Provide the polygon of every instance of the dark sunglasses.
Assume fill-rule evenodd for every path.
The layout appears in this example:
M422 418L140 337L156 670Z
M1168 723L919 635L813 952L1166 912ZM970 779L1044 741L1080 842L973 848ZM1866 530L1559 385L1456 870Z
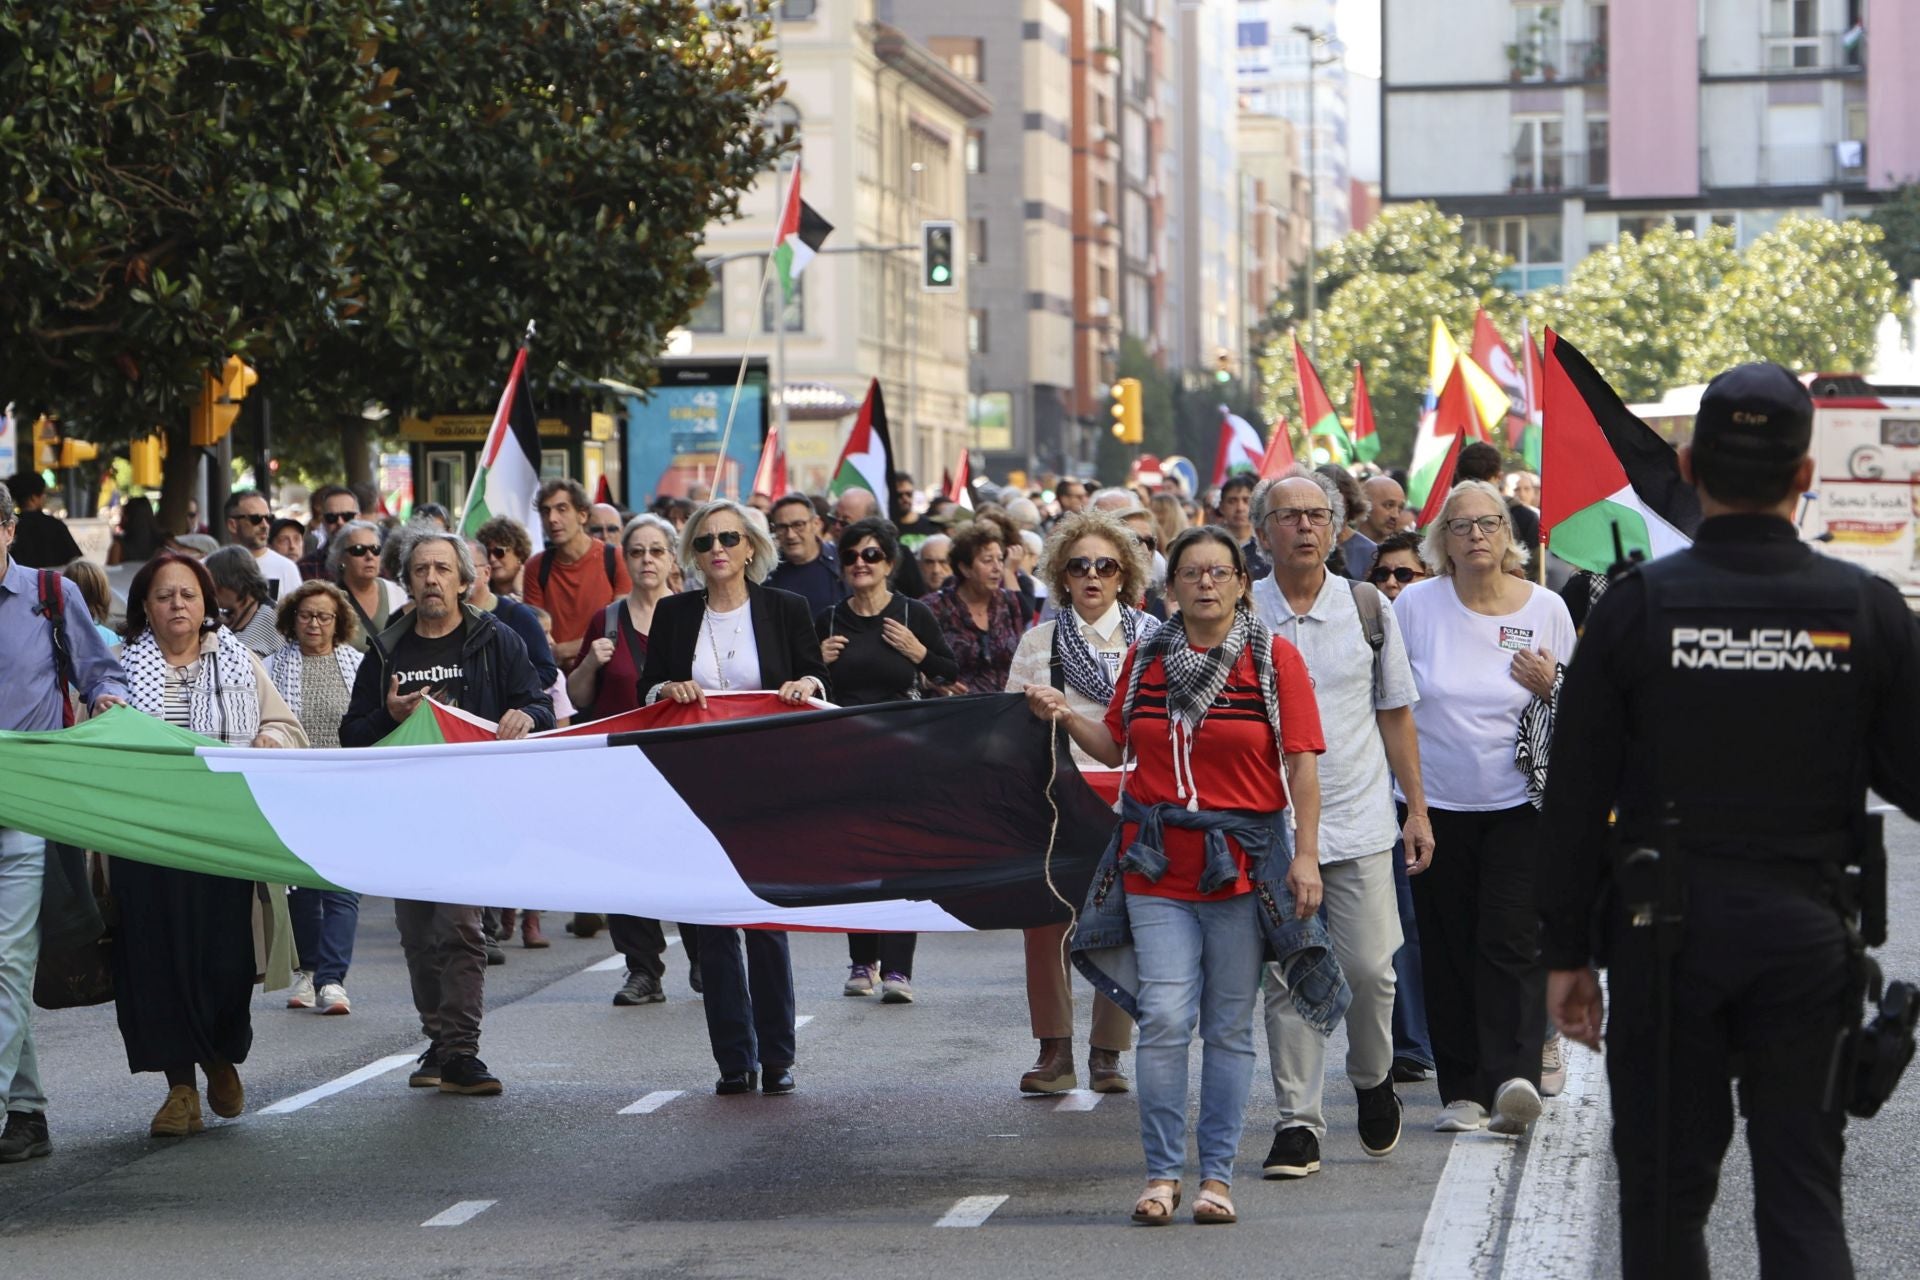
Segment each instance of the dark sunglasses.
M1423 576L1419 571L1409 567L1401 566L1392 568L1378 567L1369 572L1368 581L1376 585L1383 584L1390 578L1404 586Z
M1078 579L1096 575L1105 581L1118 577L1121 571L1121 563L1110 557L1100 557L1096 560L1085 557L1073 557L1066 562L1064 568L1067 576Z
M344 548L345 554L358 558L377 556L380 548L371 544L357 544Z
M1135 534L1136 539L1150 552L1157 551L1157 538L1149 534Z
M500 546L487 546L485 550L486 556L489 561L498 560L503 560L511 553L508 548Z
M848 553L847 559L850 564L854 559L870 565L880 563L886 560L886 555L880 547L870 545Z
M722 547L731 548L738 546L744 535L737 531L723 531L715 534L701 534L691 540L691 547L695 553L709 553L717 539Z
M322 518L323 522L329 524L348 523L358 518L358 512L336 512L332 513L323 513Z
M270 514L236 514L232 519L249 524L268 523L272 518Z

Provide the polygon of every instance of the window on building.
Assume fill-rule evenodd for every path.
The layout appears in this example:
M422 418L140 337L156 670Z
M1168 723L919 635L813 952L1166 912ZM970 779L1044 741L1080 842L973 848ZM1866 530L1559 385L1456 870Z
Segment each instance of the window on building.
M1513 78L1528 81L1535 81L1559 78L1563 59L1561 19L1562 7L1558 0L1550 2L1516 3L1512 7L1513 39L1506 49Z
M984 263L988 261L988 223L986 217L975 217L968 220L967 235L967 256L970 264Z
M1239 48L1265 48L1269 43L1269 24L1263 21L1243 22L1238 23L1237 43Z
M1097 179L1095 183L1095 206L1100 213L1110 218L1112 214L1112 185L1103 179Z
M1558 117L1518 117L1512 123L1511 191L1560 191L1564 186L1564 122Z
M701 302L694 308L686 324L686 329L699 334L719 334L725 332L725 304L724 265L716 265L710 268L711 285Z
M782 316L784 330L789 333L803 332L805 327L806 277L802 276L794 281L794 290L791 300L784 300L783 290L778 280L770 281L764 291L761 320L761 331L767 333L775 333L776 313Z
M1586 119L1587 151L1586 185L1604 189L1609 183L1610 164L1609 149L1609 121L1607 117L1588 115Z
M1493 218L1469 222L1466 231L1470 242L1487 246L1513 259L1514 265L1498 277L1496 283L1517 293L1563 284L1566 270L1562 224L1559 214L1549 214L1529 217Z
M957 75L964 79L980 83L984 78L983 41L977 38L936 36L928 39L927 48Z
M1767 8L1766 64L1769 70L1815 69L1822 65L1817 0L1769 0Z
M1097 270L1097 287L1096 291L1099 301L1106 303L1110 309L1113 296L1112 274L1111 269L1105 266L1100 266Z
M984 131L977 129L969 129L964 144L964 158L966 172L970 175L985 173Z
M778 16L783 21L806 21L816 18L817 0L781 0Z
M973 309L968 312L967 329L968 354L977 355L988 353L988 312L984 309Z
M1102 129L1107 129L1111 127L1111 120L1109 102L1107 96L1102 93L1095 93L1095 119L1098 126Z

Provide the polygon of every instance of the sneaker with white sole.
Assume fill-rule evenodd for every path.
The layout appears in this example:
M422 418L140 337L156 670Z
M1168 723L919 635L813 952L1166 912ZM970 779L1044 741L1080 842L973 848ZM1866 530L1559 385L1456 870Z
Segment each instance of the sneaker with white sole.
M852 997L869 996L875 993L876 966L855 963L849 965L849 976L843 986L843 995Z
M311 971L295 970L292 975L292 984L288 991L287 1000L287 1009L314 1009L316 1002L316 995L313 975Z
M884 1003L900 1004L913 1002L914 998L911 982L906 976L896 972L889 972L882 977L882 999Z
M1540 1093L1531 1082L1523 1078L1515 1078L1503 1083L1496 1092L1494 1102L1494 1116L1487 1124L1489 1132L1509 1136L1522 1136L1531 1123L1539 1117L1542 1107Z
M319 1014L338 1016L351 1014L351 1004L343 985L339 983L328 983L320 986L317 996L317 1006Z
M1433 1126L1435 1132L1446 1133L1475 1132L1487 1126L1487 1111L1479 1104L1470 1100L1463 1100L1447 1104Z
M1551 1035L1543 1048L1540 1093L1543 1098L1557 1097L1565 1088L1566 1072L1564 1043L1560 1035L1556 1032Z

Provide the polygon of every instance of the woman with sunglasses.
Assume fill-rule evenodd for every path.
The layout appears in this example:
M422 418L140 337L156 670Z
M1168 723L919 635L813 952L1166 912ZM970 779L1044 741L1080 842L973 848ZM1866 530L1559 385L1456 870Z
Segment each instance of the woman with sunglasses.
M1394 605L1420 694L1414 717L1437 856L1411 886L1421 947L1429 1030L1443 1112L1434 1128L1443 1133L1487 1128L1508 1135L1523 1133L1541 1110L1542 1045L1546 1043L1545 973L1539 963L1534 888L1538 816L1515 758L1520 722L1531 698L1552 698L1559 666L1569 658L1576 638L1567 607L1557 595L1512 573L1527 563L1527 549L1514 540L1505 501L1492 484L1471 479L1452 486L1440 516L1425 529L1421 556L1434 578L1407 586Z
M358 632L349 643L364 655L375 637L385 630L391 618L403 608L407 599L405 591L394 581L381 577L381 536L378 526L368 521L354 519L331 536L327 545L327 576L345 592L360 625Z
M919 697L919 680L945 685L959 670L931 611L923 603L890 590L888 584L900 555L893 524L871 516L848 525L837 537L835 550L848 597L815 615L823 655L832 672L836 702L843 706L860 706ZM884 1003L912 1003L911 975L916 936L912 933L854 933L848 935L850 967L843 995L861 997L880 991Z
M797 595L762 585L777 555L761 518L740 503L717 499L694 511L681 533L680 562L693 589L657 601L638 691L645 705L661 700L704 707L709 691L777 690L780 701L796 709L827 694L828 668L805 600ZM740 929L705 925L697 933L710 1043L721 1072L716 1094L792 1093L795 1046L793 978L786 933L761 929L746 930L744 965Z
M1420 556L1420 540L1418 534L1400 531L1380 541L1366 579L1384 594L1389 601L1395 600L1406 587L1431 576Z
M1006 687L1010 693L1048 685L1061 692L1070 710L1098 720L1113 697L1115 678L1132 644L1158 630L1159 621L1134 606L1146 588L1150 564L1148 547L1112 514L1090 511L1061 517L1052 530L1037 569L1059 614L1025 633L1013 660ZM1032 1034L1039 1044L1037 1060L1018 1082L1023 1094L1055 1094L1079 1088L1073 1045L1073 1000L1062 945L1068 926L1064 923L1025 930L1026 988ZM1132 1027L1125 1013L1102 994L1094 997L1088 1066L1090 1087L1096 1092L1125 1092L1131 1085L1121 1068L1120 1055L1131 1047ZM1082 769L1103 767L1075 745L1074 759Z

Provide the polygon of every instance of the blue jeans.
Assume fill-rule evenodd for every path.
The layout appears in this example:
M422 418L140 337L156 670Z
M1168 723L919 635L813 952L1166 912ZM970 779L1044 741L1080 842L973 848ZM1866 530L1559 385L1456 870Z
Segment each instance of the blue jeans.
M1141 1132L1149 1179L1180 1179L1184 1170L1190 1046L1197 1023L1203 1043L1199 1116L1196 1131L1201 1177L1230 1184L1245 1117L1255 1063L1253 1019L1260 982L1263 943L1252 893L1215 901L1190 901L1127 893L1126 905L1139 971L1139 1036L1135 1064Z
M355 939L360 898L357 893L296 888L289 892L287 904L300 968L312 973L316 987L332 983L343 983L351 963Z
M45 840L13 829L0 829L0 1109L44 1113L47 1103L40 1083L31 1022L32 986L39 953L39 925L44 869Z
M1396 978L1395 1000L1392 1017L1394 1058L1412 1061L1432 1072L1435 1064L1428 1034L1419 934L1415 919L1409 874L1406 869L1404 841L1396 841L1391 857L1403 942L1393 961Z

